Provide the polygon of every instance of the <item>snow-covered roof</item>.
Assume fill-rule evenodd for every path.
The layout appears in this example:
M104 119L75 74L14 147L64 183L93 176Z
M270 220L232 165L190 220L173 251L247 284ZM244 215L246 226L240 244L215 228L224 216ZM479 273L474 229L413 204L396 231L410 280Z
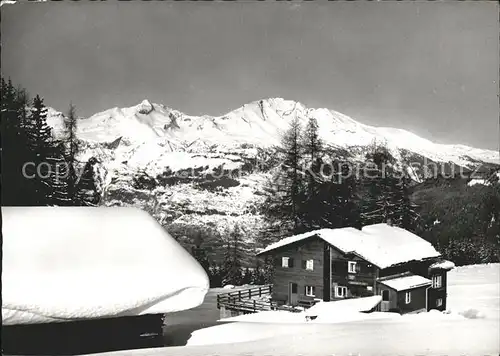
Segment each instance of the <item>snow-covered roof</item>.
M202 267L151 217L145 212L134 208L38 207L2 207L3 227L2 315L4 325L54 322L66 320L163 313L189 309L202 304L209 286L208 279Z
M268 246L258 254L264 254L284 246L316 236L322 239L341 251L345 253L356 253L364 259L380 268L384 268L401 263L441 256L431 244L418 236L404 229L384 224L377 224L364 227L360 230L350 227L334 229L322 229L288 237Z
M428 279L418 275L408 275L384 280L378 282L383 284L397 291L402 291L416 288L432 284L432 281Z
M429 269L435 269L450 270L454 268L455 268L455 264L452 262L447 260L443 260L435 263L430 266L429 265Z

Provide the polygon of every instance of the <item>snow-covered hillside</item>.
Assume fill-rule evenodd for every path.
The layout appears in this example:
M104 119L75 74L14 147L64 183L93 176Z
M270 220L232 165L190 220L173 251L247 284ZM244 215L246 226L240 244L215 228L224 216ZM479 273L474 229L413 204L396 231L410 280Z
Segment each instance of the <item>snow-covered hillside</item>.
M277 166L271 147L278 144L291 119L296 117L305 125L309 118L317 118L321 137L329 146L348 150L354 159L362 157L366 148L374 142L385 143L398 160L414 160L422 162L426 159L445 164L454 164L464 167L473 168L483 163L499 163L498 152L458 145L447 145L437 144L404 130L392 128L378 128L362 124L347 116L331 110L307 108L299 102L277 98L271 98L250 103L221 116L190 116L160 104L155 104L145 100L137 105L126 108L113 108L79 121L78 136L82 143L81 160L97 157L99 162L97 175L103 198L103 205L130 205L142 207L153 212L157 219L165 223L183 223L188 221L192 225L213 225L220 229L239 223L250 232L261 223L255 208L262 198L262 185L270 177L269 169ZM48 120L56 136L60 135L63 116L51 108Z

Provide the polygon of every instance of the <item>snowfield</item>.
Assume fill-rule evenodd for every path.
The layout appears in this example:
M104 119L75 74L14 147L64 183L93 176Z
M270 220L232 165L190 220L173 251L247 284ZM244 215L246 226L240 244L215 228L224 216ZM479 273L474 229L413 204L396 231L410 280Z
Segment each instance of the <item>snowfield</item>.
M187 355L194 356L217 355L239 356L248 355L399 355L483 355L498 355L500 351L500 319L499 314L500 292L500 264L459 267L449 272L448 288L449 292L449 313L433 312L401 316L390 313L378 313L361 321L347 320L332 320L328 323L316 322L298 322L285 311L279 319L276 312L272 322L267 316L263 322L248 321L232 322L195 331L187 344L192 346L114 352L109 354L118 355ZM382 319L377 319L377 314L388 314ZM286 317L290 322L283 322Z

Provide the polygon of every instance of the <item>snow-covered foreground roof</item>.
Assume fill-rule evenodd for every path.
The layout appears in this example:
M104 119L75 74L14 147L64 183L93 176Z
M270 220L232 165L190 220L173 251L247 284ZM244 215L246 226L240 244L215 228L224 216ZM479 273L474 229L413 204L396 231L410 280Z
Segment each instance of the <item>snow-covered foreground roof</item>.
M334 229L322 229L288 237L266 247L260 254L263 254L302 240L315 236L319 237L333 246L345 253L356 253L366 260L381 268L385 268L397 264L415 260L419 260L441 256L431 244L418 236L404 229L384 224L377 224L364 227L360 230L350 227Z
M394 278L379 281L379 283L383 284L397 291L402 291L416 288L432 284L432 281L428 279L418 275L408 275L405 276Z
M192 308L201 304L209 287L208 278L202 267L147 213L133 208L36 207L22 208L2 208L3 222L2 325L54 322L78 319L109 317L173 312Z

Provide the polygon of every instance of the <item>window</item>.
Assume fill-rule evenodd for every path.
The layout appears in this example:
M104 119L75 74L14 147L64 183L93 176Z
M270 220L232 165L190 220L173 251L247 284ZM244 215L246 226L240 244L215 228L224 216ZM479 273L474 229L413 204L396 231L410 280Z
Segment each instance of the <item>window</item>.
M351 273L356 273L356 262L350 261L348 263L348 272Z
M307 270L311 270L311 272L314 268L314 260L312 259L308 259L310 260L305 260L304 263L304 268Z
M435 288L441 288L442 286L442 276L440 275L436 275L432 277L432 287Z
M335 296L338 298L343 298L347 297L347 287L341 286L336 286L335 289Z
M436 301L436 307L438 307L442 306L443 302L442 298L438 298Z
M390 294L389 290L383 290L382 293L382 301L390 301Z
M313 286L305 286L305 295L311 297L315 297L315 287Z
M373 287L372 286L368 286L366 287L367 291L373 291Z
M405 295L405 302L406 304L410 304L411 302L411 292L406 292Z
M282 267L287 268L289 267L289 258L287 257L282 257Z
M282 267L285 268L292 268L293 266L293 258L287 257L282 257Z

